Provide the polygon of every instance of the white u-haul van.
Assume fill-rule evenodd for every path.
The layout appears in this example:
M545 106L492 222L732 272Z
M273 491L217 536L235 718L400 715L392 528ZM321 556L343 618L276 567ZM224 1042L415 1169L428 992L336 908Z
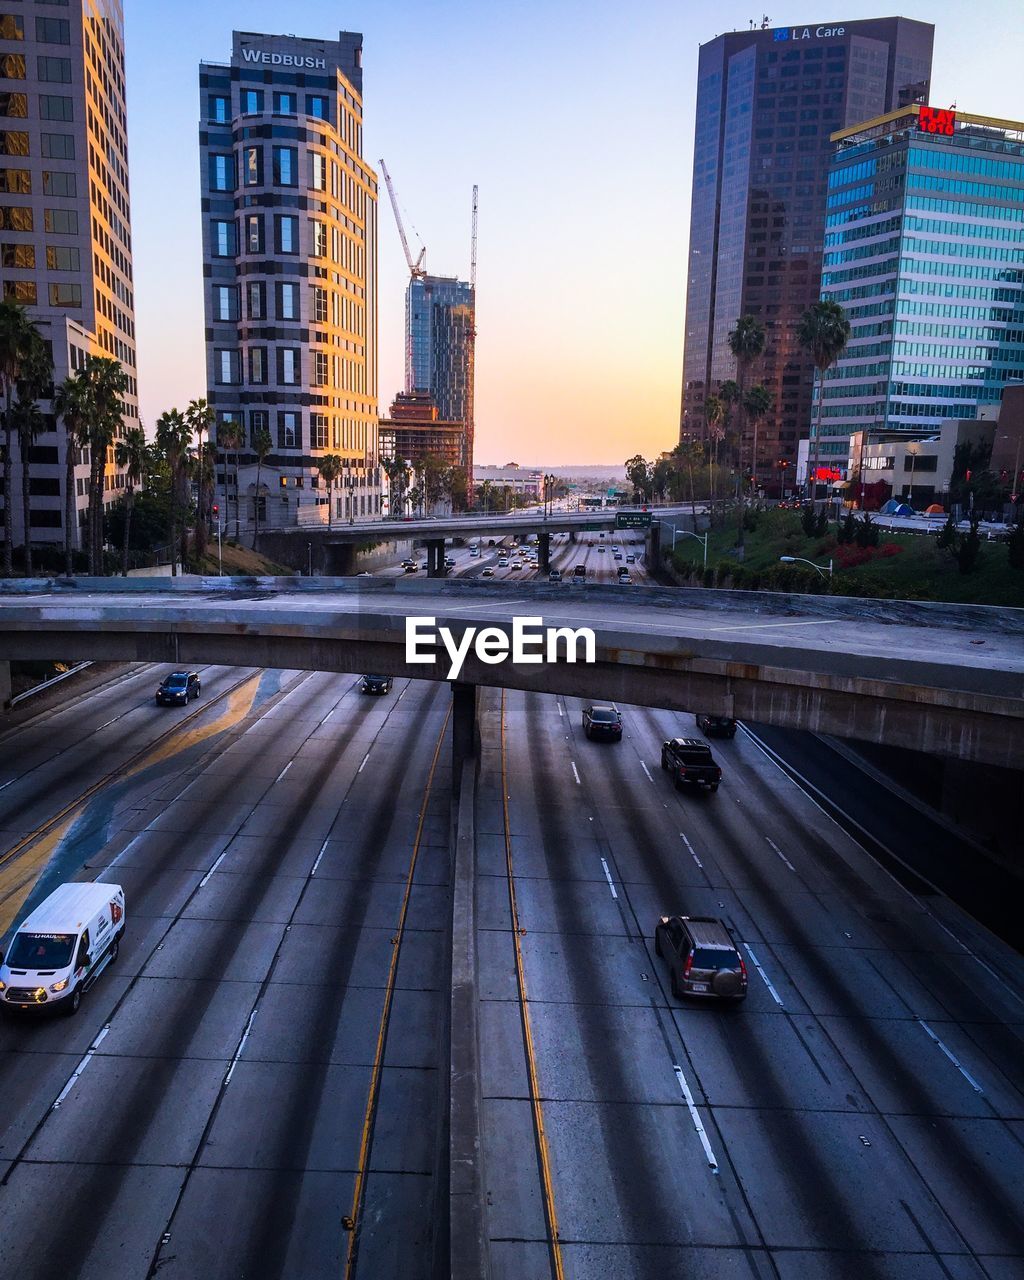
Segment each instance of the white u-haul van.
M121 885L96 882L69 882L58 887L18 925L5 955L0 955L0 1011L11 1014L31 1011L77 1013L83 994L88 991L105 967L115 959L125 927L125 899Z

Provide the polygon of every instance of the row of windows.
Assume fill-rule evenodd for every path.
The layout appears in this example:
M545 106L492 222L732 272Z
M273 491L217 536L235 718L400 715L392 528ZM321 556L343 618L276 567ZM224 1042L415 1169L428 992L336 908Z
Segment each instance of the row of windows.
M924 303L901 298L896 309L898 315L923 315L935 318L961 319L968 320L976 319L992 322L1019 322L1024 320L1024 312L1021 308L982 306L930 302Z
M1020 370L1011 366L1024 363L1024 352L999 353L1000 364L988 363L956 369L955 375L965 381L976 380L997 383L1020 377ZM949 362L929 362L893 361L891 372L893 377L938 378L949 378L954 374Z
M826 234L824 243L826 248L833 248L853 242L897 231L901 228L901 218L896 216L886 219L871 223L861 223L838 232L830 232Z
M330 259L355 275L362 277L365 264L365 249L340 232L338 228L316 220L309 220L309 256ZM301 252L299 241L299 218L294 215L274 215L274 251L281 254L297 254ZM236 224L232 220L214 219L211 226L211 240L212 252L215 257L235 257L238 253ZM244 252L251 254L262 254L266 252L263 215L254 214L243 217Z
M207 114L209 120L216 123L231 123L231 103L228 95L208 95ZM241 89L240 94L240 109L242 114L261 114L264 110L264 91L256 89ZM324 95L305 95L305 114L316 119L331 120L330 99ZM274 114L297 114L297 94L289 92L274 92L272 96L272 109Z
M72 83L71 59L39 55L36 60L37 68L37 80L41 82ZM25 56L21 54L7 53L0 53L0 77L7 79L22 80L27 79L27 66Z
M47 43L70 44L70 23L68 19L50 18L37 16L35 20L35 37L38 42ZM19 14L0 13L0 38L10 40L24 40L24 17Z
M32 232L34 228L33 208L17 206L0 206L0 230L20 232ZM44 214L44 227L47 232L53 234L76 234L78 230L77 212L73 210L45 209Z
M918 295L989 300L996 303L1019 303L1021 295L1019 288L1012 288L974 285L957 285L941 281L931 281L911 279L903 279L900 285L900 295Z
M984 266L974 266L943 260L916 259L904 257L900 259L900 274L929 275L938 275L953 279L1002 280L1018 282L1024 278L1024 273L1010 268L997 269Z
M880 262L872 262L864 265L833 271L823 272L822 279L822 287L829 286L864 278L880 276L896 272L898 259L892 257Z
M872 177L877 173L877 160L873 158L858 163L833 169L828 176L828 188L831 190L849 183L860 181L865 178Z
M896 321L894 330L896 334L904 336L934 337L948 340L1001 342L1019 344L1024 343L1024 329L997 328L991 325L958 325L917 321Z
M1024 164L1020 161L1001 161L988 156L966 153L955 150L932 150L912 147L908 153L911 166L932 170L980 175L995 178L1006 178L1024 184Z
M874 194L875 188L873 183L829 195L826 202L826 207L831 209L857 200L868 199Z
M360 335L364 335L365 313L363 307L350 297L321 286L311 286L309 319L315 323L330 323L335 327ZM239 291L236 286L214 285L212 289L212 314L215 321L234 322L239 319ZM275 288L276 318L280 320L299 321L299 285L292 282L278 282ZM267 319L267 287L264 281L250 281L243 286L247 318L254 321Z
M36 256L35 245L3 242L0 245L0 262L6 268L31 270L36 268ZM52 271L80 271L80 249L75 246L47 245L45 249L46 267Z
M312 413L310 417L310 442L312 448L327 448L328 430L330 425L333 448L338 449L366 451L366 424L353 419L333 417L329 424L327 415ZM280 449L303 448L302 414L297 411L286 410L275 413L277 445ZM249 425L248 443L253 446L257 433L270 430L270 413L265 410L251 410L249 414ZM245 425L242 415L222 410L218 415L218 430L231 426L240 427L243 439L241 448L245 449ZM375 469L365 477L369 483L380 484ZM287 477L295 487L302 487L302 477ZM317 487L317 477L312 477L313 487Z
M904 240L904 250L910 252L934 254L949 258L981 258L995 262L1015 262L1024 263L1024 249L1004 248L980 243L930 240L909 236Z
M1024 230L1004 225L997 225L972 221L968 222L924 218L908 215L904 221L904 228L908 232L937 233L947 238L959 237L969 239L1007 241L1015 243L1024 243Z
M38 94L39 118L45 120L59 120L69 122L74 121L74 106L72 97L64 95ZM29 96L22 92L0 92L0 117L19 118L29 118Z
M911 172L907 178L907 190L931 190L985 198L1003 199L1009 202L1020 200L1021 187L1019 183L1014 185L976 182L963 179L954 179Z
M1002 222L1024 222L1024 202L1010 205L987 205L972 201L960 201L929 197L908 195L905 202L907 208L958 216L998 219Z
M80 284L70 283L50 283L48 287L49 305L53 308L77 308L82 306L82 288ZM37 286L34 281L4 279L3 284L3 296L5 300L13 300L28 306L38 305Z
M1024 349L1018 350L1007 349L1012 341L1007 333L996 345L976 345L918 342L912 342L895 340L892 345L892 352L895 357L904 356L912 356L940 358L950 362L965 360L986 361L997 357L1001 360L1016 364L1024 363Z
M834 266L860 259L876 257L883 254L894 254L898 251L900 244L900 236L895 236L883 241L860 245L855 247L839 249L825 253L823 260L823 266ZM876 269L881 271L883 264L878 264Z

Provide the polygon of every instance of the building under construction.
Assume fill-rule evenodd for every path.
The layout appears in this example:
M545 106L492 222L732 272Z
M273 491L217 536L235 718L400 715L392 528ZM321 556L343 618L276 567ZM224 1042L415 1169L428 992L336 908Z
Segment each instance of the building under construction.
M466 433L464 420L443 420L431 395L427 392L398 393L390 408L389 416L379 421L379 444L382 458L386 460L403 459L417 469L429 455L443 459L447 465L464 467Z

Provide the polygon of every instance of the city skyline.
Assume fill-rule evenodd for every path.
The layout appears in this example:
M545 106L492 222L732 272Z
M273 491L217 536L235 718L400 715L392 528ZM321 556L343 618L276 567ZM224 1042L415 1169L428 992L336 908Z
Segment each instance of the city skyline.
M271 31L293 24L300 36L330 36L340 25L364 34L366 157L375 168L381 154L391 169L407 224L427 244L426 267L435 274L469 275L471 184L480 183L480 248L476 424L480 462L530 457L551 465L587 461L614 464L637 450L650 455L672 446L677 434L697 45L760 17L733 3L683 15L658 2L629 28L606 24L612 6L534 5L469 21L463 5L442 4L425 13L401 2L372 9L311 3L285 25L271 4L230 5L215 14L188 0L173 13L127 14L128 83L142 415L150 430L161 410L201 393L204 386L197 103L193 68L202 57L227 60L232 26ZM1012 75L1012 46L989 35L1013 24L1011 5L993 0L985 30L950 6L894 5L889 12L936 23L932 101L944 106L956 99L986 113L1011 117L1020 111ZM407 269L389 208L383 209L380 234L380 402L386 405L403 384L403 313ZM877 16L877 6L851 2L835 15L803 3L769 16L772 25ZM423 93L423 53L443 60L448 93ZM616 67L629 89L612 100L604 67ZM180 261L172 290L162 272L169 255Z

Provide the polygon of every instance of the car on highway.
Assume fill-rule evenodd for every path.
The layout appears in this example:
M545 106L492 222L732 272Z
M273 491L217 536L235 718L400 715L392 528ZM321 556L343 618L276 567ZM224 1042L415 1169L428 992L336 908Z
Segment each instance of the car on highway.
M613 553L613 559L617 561L623 560L623 553L617 547Z
M472 546L469 550L469 555L474 558L479 557L481 553L479 546Z
M194 672L177 671L170 674L163 680L156 691L155 700L158 705L186 705L190 699L199 697L201 693L201 683L198 673Z
M415 561L410 558L406 558L401 561L401 567L406 568L410 566L415 567Z
M625 558L627 564L634 563L636 562L636 557L634 553L627 553Z
M393 677L389 675L381 675L367 674L361 678L359 686L361 693L375 695L385 695L391 691Z
M444 564L446 568L451 569L455 568L456 563L453 557L445 557Z
M505 556L500 556L498 562L498 568L505 568L509 567L509 559Z
M583 708L582 717L583 730L587 739L605 739L615 741L622 740L622 719L618 710L613 704L595 704Z
M409 562L403 565L405 574L412 573L416 573L419 566L414 562Z
M549 571L548 578L549 582L554 583L562 583L562 574L560 570L556 569L552 569Z
M587 574L586 566L583 564L577 564L573 570L573 579L585 582Z
M704 713L697 713L694 718L699 729L707 736L719 736L729 738L735 737L737 726L736 721L730 717L716 716Z
M105 968L116 959L125 927L125 899L122 887L114 883L87 881L61 884L21 922L5 955L0 954L0 1010L5 1014L56 1012L72 1015L77 1012L82 998Z
M708 745L701 740L677 737L667 741L662 745L661 760L662 769L671 773L677 789L692 787L702 791L716 792L722 777L722 771L715 761Z
M517 560L513 560L509 566L510 572L520 571L523 567L521 561Z
M631 581L629 570L624 566L619 569L617 576L617 579L620 584L629 584Z
M598 554L604 554L606 551L606 547L599 544L596 549Z
M486 578L490 578L494 577L494 569L489 566L485 566L482 570L480 576Z
M719 999L735 1002L743 1000L747 993L747 977L745 965L727 928L721 920L709 917L662 916L655 927L654 942L656 955L668 960L672 995L676 998L690 997Z

